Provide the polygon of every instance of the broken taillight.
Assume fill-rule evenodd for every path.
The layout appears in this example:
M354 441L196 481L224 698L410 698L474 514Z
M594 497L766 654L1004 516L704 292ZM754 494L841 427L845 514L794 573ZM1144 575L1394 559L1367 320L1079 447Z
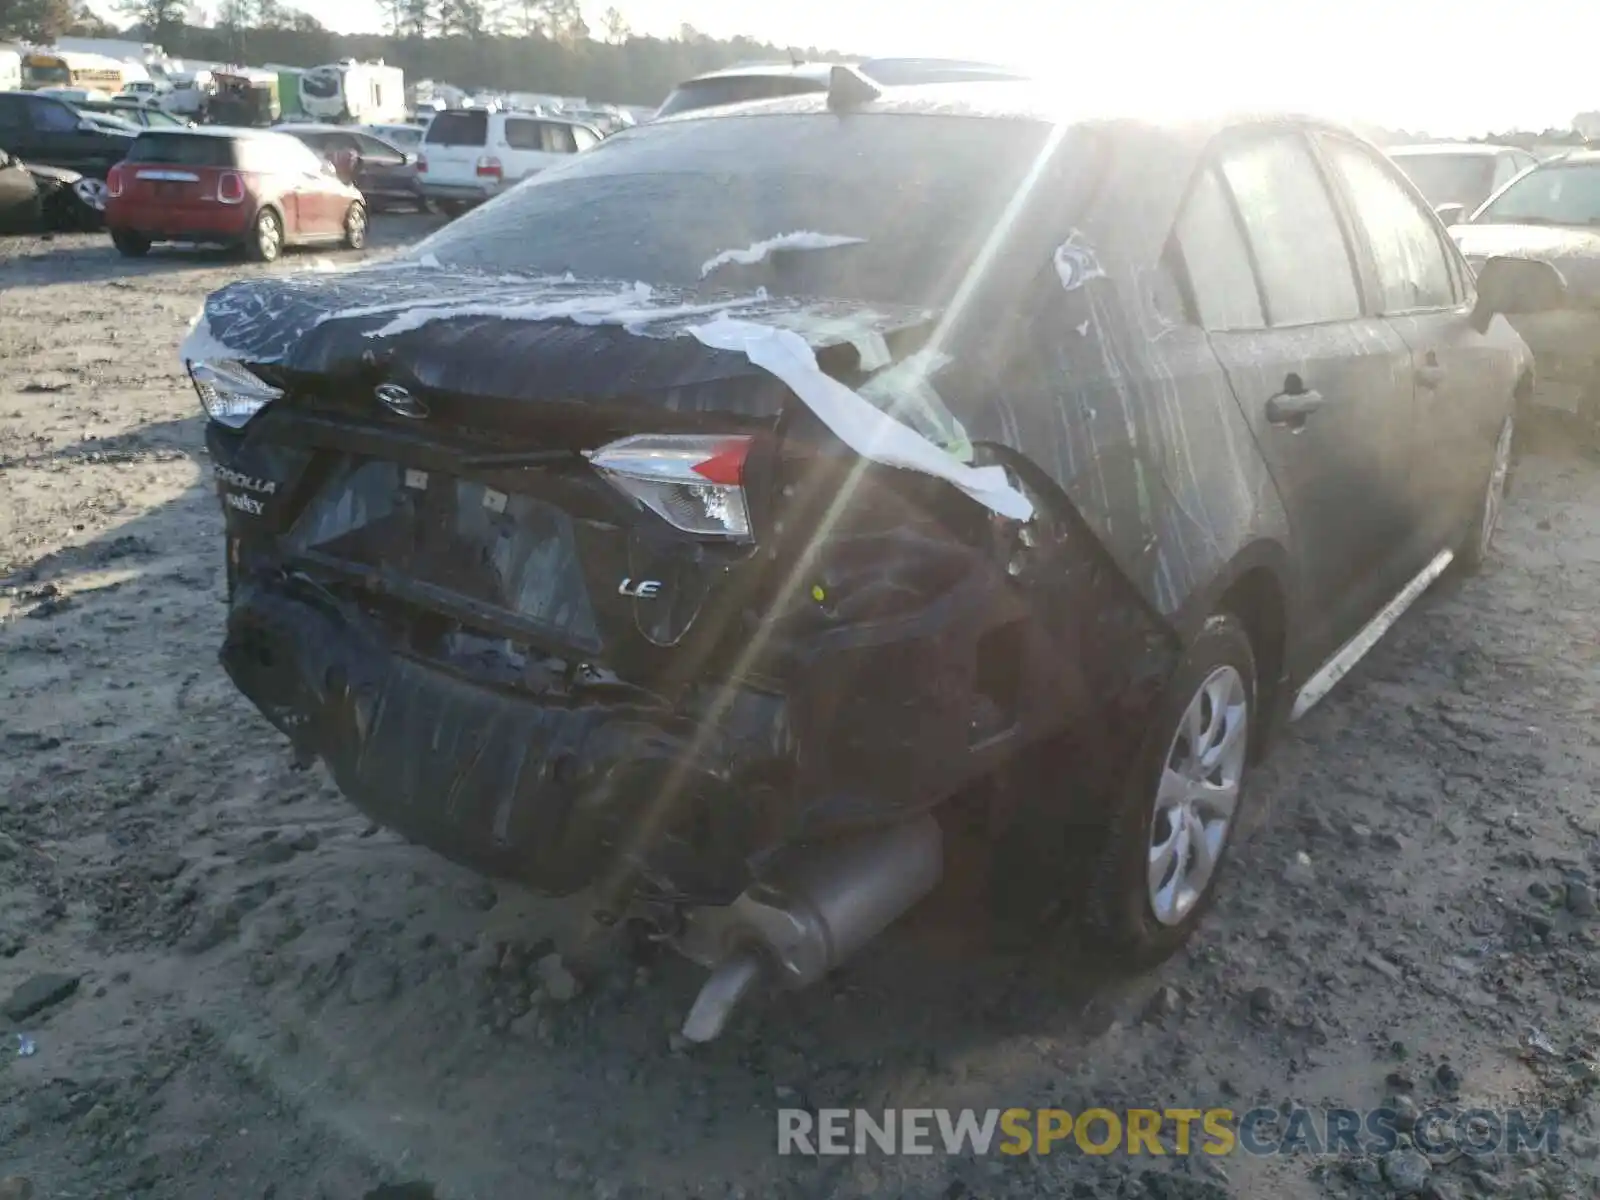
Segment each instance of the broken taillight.
M503 177L503 168L499 159L491 156L482 156L477 160L476 169L477 176L494 178L499 179Z
M751 438L692 435L637 435L585 453L593 465L614 486L680 530L700 536L742 540L750 538L751 528L743 476Z
M120 163L112 166L108 171L106 180L108 196L114 198L120 197L123 193L124 186L123 179L122 166Z
M427 172L428 168L427 160L424 155L419 154L416 158L414 166L417 173L421 174Z

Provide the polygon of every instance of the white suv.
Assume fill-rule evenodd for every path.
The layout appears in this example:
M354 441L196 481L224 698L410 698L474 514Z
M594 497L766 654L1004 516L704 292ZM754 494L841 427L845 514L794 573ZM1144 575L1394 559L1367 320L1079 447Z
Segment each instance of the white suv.
M603 136L589 125L570 120L515 111L494 111L483 109L456 109L438 113L429 124L415 165L425 199L439 203L446 211L457 212L493 197L528 176L598 143Z

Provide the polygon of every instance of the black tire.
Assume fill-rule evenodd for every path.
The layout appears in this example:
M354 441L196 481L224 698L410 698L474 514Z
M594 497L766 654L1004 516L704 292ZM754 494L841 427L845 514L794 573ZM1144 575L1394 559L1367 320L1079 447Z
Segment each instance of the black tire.
M152 246L151 240L136 233L120 230L111 232L111 239L116 249L125 257L135 258L147 255Z
M468 202L457 200L443 200L438 202L439 209L447 217L453 219L465 213L471 206Z
M1148 967L1169 957L1187 941L1212 904L1225 873L1229 854L1247 815L1250 740L1261 736L1263 715L1257 710L1257 679L1253 647L1243 622L1228 613L1211 616L1176 668L1143 739L1133 767L1115 795L1084 903L1084 929L1091 949L1126 966ZM1243 697L1245 721L1240 740L1237 790L1230 823L1225 827L1212 872L1188 908L1170 913L1167 922L1157 917L1151 895L1150 856L1156 825L1156 799L1169 759L1182 751L1180 724L1208 680L1221 679L1231 686L1227 668L1236 674Z
M1514 455L1515 422L1513 413L1508 413L1504 419L1480 500L1474 509L1472 520L1457 551L1455 565L1461 573L1470 574L1481 570L1488 558L1494 534L1498 527Z
M263 208L259 211L251 232L244 244L244 250L247 258L254 262L267 263L273 262L281 255L283 244L283 223L276 211L270 208Z
M348 250L362 250L367 243L368 231L368 214L365 205L358 201L351 204L345 216L342 245Z

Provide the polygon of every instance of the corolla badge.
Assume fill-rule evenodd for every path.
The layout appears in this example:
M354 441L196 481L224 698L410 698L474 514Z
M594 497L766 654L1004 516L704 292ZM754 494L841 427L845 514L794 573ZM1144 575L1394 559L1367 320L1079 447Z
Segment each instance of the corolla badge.
M403 387L395 384L383 384L376 388L374 394L378 401L391 411L400 416L413 419L421 419L429 416L429 410L426 404Z

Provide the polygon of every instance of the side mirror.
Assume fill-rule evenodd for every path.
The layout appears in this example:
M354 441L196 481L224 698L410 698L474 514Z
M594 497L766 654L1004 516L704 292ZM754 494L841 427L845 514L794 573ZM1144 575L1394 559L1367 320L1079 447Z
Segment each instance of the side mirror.
M1435 212L1443 223L1448 226L1461 223L1468 214L1466 206L1460 203L1448 202L1435 206Z
M1564 307L1567 301L1566 282L1558 269L1547 261L1525 258L1498 256L1489 258L1476 275L1477 300L1472 315L1472 325L1480 332L1485 332L1494 315L1526 315L1551 311Z
M99 126L93 121L87 118L80 118L76 128L78 132L89 133L97 133L101 131Z

